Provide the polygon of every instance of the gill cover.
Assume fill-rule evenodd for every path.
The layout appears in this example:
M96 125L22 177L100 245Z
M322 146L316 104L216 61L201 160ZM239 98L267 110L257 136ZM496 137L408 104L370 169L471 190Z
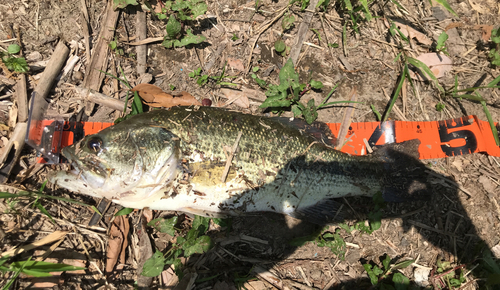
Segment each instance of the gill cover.
M62 153L72 164L75 169L71 172L59 172L50 180L62 187L85 194L111 199L117 202L136 202L148 200L158 193L160 189L176 177L179 154L179 142L175 135L163 128L155 126L137 125L126 127L120 123L104 130L97 134L88 136L78 143L63 149Z

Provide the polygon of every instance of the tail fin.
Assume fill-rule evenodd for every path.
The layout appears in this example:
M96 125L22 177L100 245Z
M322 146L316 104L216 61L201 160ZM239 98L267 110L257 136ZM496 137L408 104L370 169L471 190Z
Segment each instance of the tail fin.
M425 165L419 159L418 148L421 142L417 139L413 139L402 143L384 145L377 148L374 153L374 157L384 162L386 173L383 183L384 186L383 195L384 200L390 202L403 202L417 200L424 200L430 198L432 192L432 188L428 179L428 175L425 171Z

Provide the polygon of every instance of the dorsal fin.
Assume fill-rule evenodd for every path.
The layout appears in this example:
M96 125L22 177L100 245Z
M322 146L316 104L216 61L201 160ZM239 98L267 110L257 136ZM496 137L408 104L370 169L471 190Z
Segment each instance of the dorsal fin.
M323 143L328 146L335 147L336 143L336 138L329 128L325 123L319 122L313 122L312 124L308 124L305 120L296 118L293 119L284 117L272 117L270 119L283 125L293 128L298 129L309 135L319 142Z

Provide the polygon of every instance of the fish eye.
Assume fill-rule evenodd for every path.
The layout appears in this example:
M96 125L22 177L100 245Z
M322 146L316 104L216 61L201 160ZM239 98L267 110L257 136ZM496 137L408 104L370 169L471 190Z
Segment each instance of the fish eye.
M92 151L96 152L100 151L102 144L102 140L98 137L92 137L87 143L87 147Z

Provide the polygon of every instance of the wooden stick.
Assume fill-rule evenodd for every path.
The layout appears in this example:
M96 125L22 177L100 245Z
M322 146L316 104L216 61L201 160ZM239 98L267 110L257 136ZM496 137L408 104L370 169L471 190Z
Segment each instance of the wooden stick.
M303 20L299 27L297 34L296 40L290 51L290 57L292 60L294 64L296 64L298 60L302 46L303 43L306 39L307 32L309 31L309 26L311 22L314 12L309 11L305 13ZM311 0L308 9L314 11L318 2L318 0Z
M147 34L146 17L146 13L137 9L136 18L136 32L137 40L140 41L146 38ZM139 76L146 73L146 67L147 49L147 45L143 44L136 47L137 59L137 72Z
M17 99L18 109L18 122L27 122L28 116L29 107L28 106L27 85L26 77L24 74L20 74L18 80L16 84L15 90Z
M57 45L39 81L37 86L34 91L38 99L44 99L48 96L54 82L56 78L59 74L61 70L65 63L69 53L68 47L61 41Z
M339 150L345 145L345 138L347 134L349 129L356 104L357 103L353 103L348 105L346 109L343 117L338 136L336 149ZM356 101L357 99L357 91L355 87L354 87L349 94L349 97L350 101Z
M75 90L84 100L99 104L122 112L125 106L125 102L108 96L97 92L95 90L81 87L74 87Z
M89 64L91 59L90 42L89 22L89 18L85 0L81 0L82 10L83 22L83 34L85 42L86 57L87 57L85 64L87 65Z
M83 83L83 87L97 91L99 91L100 87L105 75L99 71L101 70L105 71L107 69L108 59L108 52L109 48L108 43L113 40L114 31L118 18L120 10L114 11L113 8L113 0L108 2L106 17L99 34L98 40L91 57L90 64L87 68L85 77ZM88 116L92 113L94 106L92 102L88 101L85 105L85 112Z
M133 46L142 45L157 42L163 41L164 39L164 37L157 37L153 38L147 38L140 41L133 42L127 43L126 44Z
M234 144L233 143L232 151L226 162L226 164L224 170L222 174L221 181L224 182L225 182L230 169L231 164L238 146L240 140L242 135L242 131L239 131L237 138Z
M25 143L25 138L27 130L27 123L23 122L18 122L4 152L0 158L0 183L3 183L7 181L13 168L20 156L23 147Z
M271 21L266 24L264 24L260 27L257 29L257 33L256 34L255 39L251 45L250 50L249 59L248 57L246 71L247 73L249 72L251 68L250 66L252 58L253 51L256 44L261 34L271 26L280 18L282 17L285 12L292 5L287 5L279 12L277 16L274 17Z

